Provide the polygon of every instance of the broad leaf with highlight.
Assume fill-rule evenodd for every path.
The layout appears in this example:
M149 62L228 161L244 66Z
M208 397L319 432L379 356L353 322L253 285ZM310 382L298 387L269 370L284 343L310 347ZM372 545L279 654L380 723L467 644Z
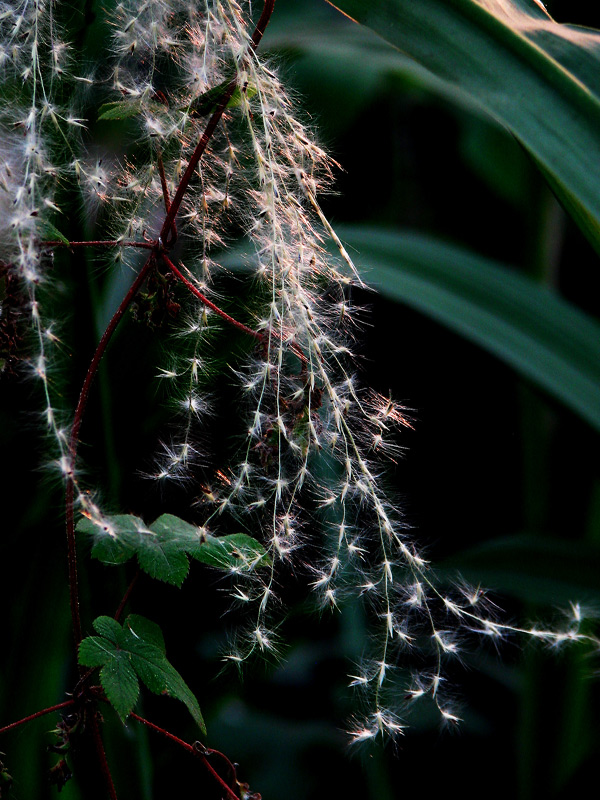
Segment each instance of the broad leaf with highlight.
M372 29L404 54L412 57L445 87L449 96L458 98L489 114L513 134L538 164L555 192L596 248L600 249L600 58L600 32L592 29L556 23L537 0L336 0L332 4L350 17Z

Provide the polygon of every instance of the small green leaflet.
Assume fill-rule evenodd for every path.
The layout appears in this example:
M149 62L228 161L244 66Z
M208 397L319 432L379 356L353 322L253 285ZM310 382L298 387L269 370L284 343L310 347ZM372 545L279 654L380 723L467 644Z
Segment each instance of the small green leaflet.
M140 98L130 98L104 103L98 110L98 120L107 121L129 119L148 111L153 114L166 111L167 107L163 104ZM184 107L178 110L190 112L197 116L206 116L215 110L221 97L229 85L231 81L226 80L217 86L205 92L191 102L189 106ZM241 101L241 91L237 86L227 104L227 108L234 108L239 106ZM256 93L256 89L249 86L244 90L249 98L253 97Z
M122 626L111 617L101 616L94 621L93 626L99 635L86 637L79 646L79 664L92 668L100 667L100 681L108 699L123 721L132 711L139 695L139 680L155 694L166 694L184 703L202 732L206 733L205 725L197 700L181 676L167 660L163 635L158 625L139 615L129 615Z
M42 231L41 238L45 241L60 241L62 244L69 245L69 241L53 224L49 222L45 222Z
M217 86L203 93L188 106L179 110L188 111L197 116L207 116L217 108L220 98L227 89L231 82L230 80L225 80ZM227 104L226 108L235 108L239 106L241 102L241 92L239 87L236 87L231 96ZM245 91L246 95L251 98L258 92L253 86L246 86Z
M102 526L88 519L82 519L77 526L78 532L90 534L95 538L91 555L106 564L122 564L136 554L140 568L152 577L180 587L188 573L189 565L188 556L210 566L227 571L250 571L256 568L270 565L270 558L262 545L250 536L240 533L217 537L173 515L164 514L148 527L140 518L130 515L116 515L104 518Z
M129 99L109 102L104 104L99 108L98 115L98 120L118 120L130 118L136 116L141 113L144 107L144 102L140 99Z

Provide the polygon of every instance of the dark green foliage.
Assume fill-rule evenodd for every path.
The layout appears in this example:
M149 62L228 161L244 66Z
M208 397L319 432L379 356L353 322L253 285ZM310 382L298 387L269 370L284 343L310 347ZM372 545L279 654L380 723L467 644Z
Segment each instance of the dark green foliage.
M91 553L94 557L106 564L122 564L136 554L140 568L152 577L180 587L188 573L189 566L188 555L200 562L222 570L248 571L258 567L269 565L270 560L263 546L250 536L241 533L215 537L171 514L164 514L147 527L140 518L130 515L114 515L106 518L107 527L102 529L87 519L81 520L76 527L79 532L93 535L95 540Z
M180 675L167 660L163 634L157 625L141 616L128 615L122 627L115 619L105 616L98 617L93 624L99 635L86 637L81 643L79 649L79 663L84 666L94 668L100 667L100 681L108 699L124 722L133 709L139 694L139 680L155 694L165 694L184 703L197 724L205 734L206 730L198 702Z
M109 102L102 105L98 111L98 120L107 121L128 119L136 116L142 112L143 105L141 100L131 99ZM159 108L158 102L155 107Z

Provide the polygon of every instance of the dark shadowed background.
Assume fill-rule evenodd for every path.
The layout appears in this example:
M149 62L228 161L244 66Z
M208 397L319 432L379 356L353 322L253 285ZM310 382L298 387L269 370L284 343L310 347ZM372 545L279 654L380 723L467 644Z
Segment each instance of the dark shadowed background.
M355 702L345 676L368 636L360 609L320 616L310 608L303 585L282 586L282 594L293 607L281 630L287 648L280 664L251 667L240 681L235 672L222 672L218 653L231 623L217 576L196 563L182 591L143 579L131 608L163 625L170 659L197 694L209 728L207 742L240 764L238 775L267 800L315 800L322 798L385 800L413 795L428 798L444 792L528 800L573 797L596 778L600 739L598 664L582 651L551 653L515 642L466 656L462 667L451 670L464 720L457 731L440 731L436 718L421 715L395 746L349 749L343 730ZM390 472L389 483L398 494L417 541L444 576L459 572L490 590L512 620L553 619L573 599L600 610L600 476L597 429L485 347L461 335L458 324L396 299L391 285L381 294L356 292L356 301L367 306L359 346L361 381L413 408L416 429L403 433L404 457ZM327 215L351 245L366 227L414 237L437 258L443 243L452 247L450 262L463 263L469 252L547 287L592 316L600 314L598 257L563 211L519 145L493 122L445 99L414 71L389 59L390 47L345 19L321 0L280 0L261 48L270 49L324 143L340 166L335 193L322 200ZM0 678L0 725L62 700L73 681L61 492L46 466L48 455L30 408L37 408L34 387L3 377L0 425L3 513L0 559L3 626ZM134 513L140 508L177 513L178 496L157 496L140 477L165 418L152 379L160 346L154 333L127 319L109 354L82 433L82 456L115 505ZM130 724L126 729L107 712L108 754L122 798L220 797L202 767ZM57 258L55 269L66 290L56 301L57 314L65 317L71 373L64 385L65 402L72 405L99 332L92 321L107 315L116 281L89 261ZM57 758L46 751L55 720L48 716L1 739L2 757L15 780L9 797L22 799L54 797L45 773ZM97 614L112 613L130 574L84 561L84 632ZM60 4L91 61L108 34L96 16L114 1L86 3L87 29L78 4ZM171 700L143 695L142 712L192 742L197 735L184 709ZM557 0L547 5L558 21L600 26L600 13L592 3ZM95 773L92 781L68 784L61 795L67 800L102 796ZM358 265L378 262L376 246L352 252ZM237 413L222 386L224 416Z

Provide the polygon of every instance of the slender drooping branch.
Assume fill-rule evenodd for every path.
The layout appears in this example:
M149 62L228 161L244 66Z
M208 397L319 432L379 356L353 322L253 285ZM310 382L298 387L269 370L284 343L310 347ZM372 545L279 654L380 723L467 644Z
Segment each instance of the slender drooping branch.
M110 321L97 347L87 372L79 397L69 438L70 473L67 481L65 502L66 506L67 549L71 613L75 643L77 648L82 638L81 621L80 617L74 515L74 477L79 433L86 407L90 389L105 351L120 321L146 279L155 262L155 254L151 253L129 290Z
M189 281L175 265L165 253L161 253L162 257L165 263L183 284L206 306L216 313L230 324L247 334L261 341L265 340L264 334L254 330L229 315L212 302Z
M200 758L204 765L232 800L240 800L239 796L228 785L221 777L208 761L207 755L216 754L222 757L233 771L235 773L233 766L229 760L220 752L197 746L199 743L192 745L179 738L166 730L131 711L130 717L135 719L149 728L167 738L191 754Z
M118 800L116 791L108 763L101 734L98 717L96 714L93 714L91 722L92 732L96 749L99 759L102 772L105 779L111 800Z
M75 704L75 700L71 699L41 710L0 728L0 734L16 728L37 718L61 709L69 707Z

